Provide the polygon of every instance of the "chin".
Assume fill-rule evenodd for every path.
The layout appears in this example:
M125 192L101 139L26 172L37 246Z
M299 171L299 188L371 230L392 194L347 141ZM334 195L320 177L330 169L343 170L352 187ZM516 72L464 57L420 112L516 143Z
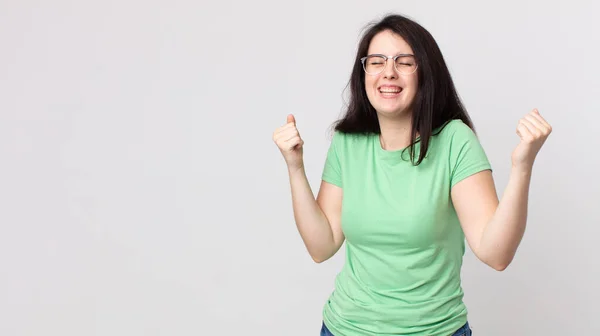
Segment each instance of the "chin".
M397 107L393 108L380 106L381 107L376 107L378 114L387 117L397 117L404 116L409 114L404 106L402 107Z

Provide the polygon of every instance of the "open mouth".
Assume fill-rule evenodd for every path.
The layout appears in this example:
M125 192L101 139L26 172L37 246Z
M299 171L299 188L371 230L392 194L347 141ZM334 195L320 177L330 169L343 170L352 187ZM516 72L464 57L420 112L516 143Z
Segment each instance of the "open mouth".
M395 97L399 95L402 91L403 90L401 87L392 85L383 85L378 88L378 90L383 97Z

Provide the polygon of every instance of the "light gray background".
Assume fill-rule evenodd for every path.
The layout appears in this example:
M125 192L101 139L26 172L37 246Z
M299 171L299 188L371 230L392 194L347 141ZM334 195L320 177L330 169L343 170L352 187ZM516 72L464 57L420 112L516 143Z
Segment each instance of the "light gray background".
M305 249L293 221L286 167L270 135L293 112L304 140L308 178L316 194L329 138L329 127L342 110L344 93L362 26L388 12L402 12L421 22L437 39L495 170L494 176L501 196L508 179L510 155L518 140L514 130L520 117L536 106L555 128L537 160L532 182L528 230L514 263L502 274L478 262L469 250L465 256L464 289L475 335L599 335L598 247L600 190L598 148L600 51L598 1L505 1L493 3L478 1L330 1L326 2L250 1L220 2L174 1L18 1L1 0L0 13L0 335L14 336L29 335L318 335L321 311L344 259L343 250L327 263L314 264Z

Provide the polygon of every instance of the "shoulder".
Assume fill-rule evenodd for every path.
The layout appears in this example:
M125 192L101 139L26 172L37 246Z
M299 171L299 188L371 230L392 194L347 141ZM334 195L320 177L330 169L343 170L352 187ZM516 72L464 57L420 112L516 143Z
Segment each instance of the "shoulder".
M455 119L448 121L439 134L448 137L471 135L475 132L466 124L462 120L458 119Z
M355 159L367 155L372 148L371 144L372 142L372 136L358 133L349 133L341 132L336 130L332 136L329 152L334 153L340 159Z
M446 123L446 124L439 133L440 140L450 145L458 145L474 141L479 142L478 138L474 130L466 124L460 119L454 119Z

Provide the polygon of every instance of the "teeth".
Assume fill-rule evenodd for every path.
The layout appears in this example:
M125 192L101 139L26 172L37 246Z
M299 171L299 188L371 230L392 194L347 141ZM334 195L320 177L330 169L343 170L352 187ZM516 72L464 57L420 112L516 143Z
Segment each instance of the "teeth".
M380 88L380 92L385 93L397 93L401 92L401 89L382 88Z

